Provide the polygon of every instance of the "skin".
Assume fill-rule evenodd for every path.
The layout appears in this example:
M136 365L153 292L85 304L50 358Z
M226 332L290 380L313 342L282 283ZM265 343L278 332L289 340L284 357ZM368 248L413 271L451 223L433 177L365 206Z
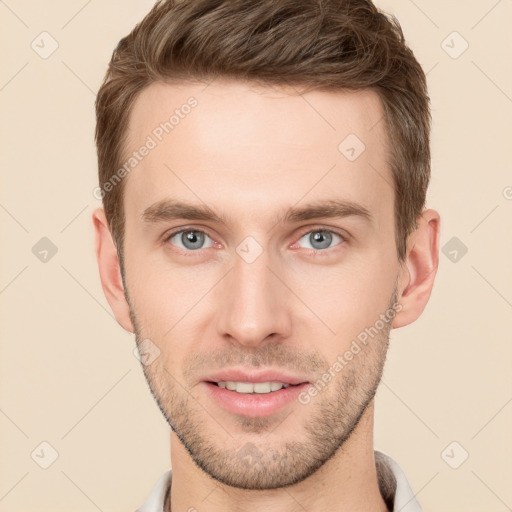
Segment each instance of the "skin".
M118 257L102 207L95 210L96 253L104 292L120 326L136 335L137 344L149 339L160 351L159 356L143 369L155 399L171 427L172 489L166 500L166 510L230 511L265 510L274 512L317 511L387 511L379 491L373 452L374 397L386 356L390 330L415 322L424 309L430 296L438 264L440 217L430 208L419 217L417 230L408 238L407 260L401 265L396 252L394 225L394 197L385 128L380 100L373 91L309 92L299 96L293 89L264 87L232 81L216 81L205 88L205 84L151 84L136 100L129 123L127 151L136 151L157 126L192 95L199 103L125 178L124 204L126 219L123 281ZM207 395L202 378L222 368L238 366L280 369L317 381L349 347L354 339L397 302L399 311L357 355L306 405L295 401L272 416L253 418L228 413ZM372 223L358 216L311 219L290 224L281 222L286 209L324 199L349 200L364 206L372 215ZM225 225L209 220L174 219L155 222L141 220L145 208L168 198L209 207L227 220ZM350 161L337 149L341 141L353 132L367 147L355 161ZM172 227L201 230L207 234L197 250L179 235L169 238ZM250 264L235 250L250 235L261 245L262 253ZM324 247L309 236L330 229ZM241 457L248 446L259 456L250 459Z

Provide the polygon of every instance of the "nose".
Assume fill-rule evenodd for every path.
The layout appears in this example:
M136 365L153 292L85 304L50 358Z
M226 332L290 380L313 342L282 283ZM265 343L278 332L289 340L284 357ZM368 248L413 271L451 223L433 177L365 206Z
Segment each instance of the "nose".
M223 281L218 298L218 329L221 336L248 348L255 348L272 340L289 337L291 329L291 293L283 283L285 280L276 263L272 264L269 252L264 250L255 261L249 262L235 253L232 269Z

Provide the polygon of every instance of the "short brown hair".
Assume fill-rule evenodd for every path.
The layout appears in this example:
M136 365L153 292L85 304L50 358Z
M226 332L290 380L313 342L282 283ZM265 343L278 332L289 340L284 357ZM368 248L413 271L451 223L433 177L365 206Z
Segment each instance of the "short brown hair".
M407 236L417 228L417 219L423 210L430 176L430 111L425 74L405 41L400 25L395 17L381 13L370 0L159 0L132 32L121 40L115 50L96 100L96 140L98 156L99 178L105 212L121 261L124 236L123 179L105 194L104 186L121 166L131 108L139 93L152 82L213 80L220 77L272 85L298 85L310 90L352 90L371 89L377 92L382 102L389 144L390 161L395 197L395 234L399 262L405 261Z

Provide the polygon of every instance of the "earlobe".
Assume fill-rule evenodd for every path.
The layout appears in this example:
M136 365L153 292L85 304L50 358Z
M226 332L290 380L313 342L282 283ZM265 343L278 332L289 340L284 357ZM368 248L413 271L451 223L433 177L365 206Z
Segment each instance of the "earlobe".
M119 324L126 330L133 333L134 329L130 315L130 307L126 300L120 269L120 264L116 248L112 238L107 219L103 208L98 208L93 213L92 217L95 234L95 250L102 287L106 298Z
M395 317L392 323L393 328L401 327L412 323L420 316L425 308L431 293L437 271L439 260L440 216L435 210L429 209L423 212L418 220L418 228L409 236L411 244L402 271L402 282L409 282L403 288L399 299L402 309Z

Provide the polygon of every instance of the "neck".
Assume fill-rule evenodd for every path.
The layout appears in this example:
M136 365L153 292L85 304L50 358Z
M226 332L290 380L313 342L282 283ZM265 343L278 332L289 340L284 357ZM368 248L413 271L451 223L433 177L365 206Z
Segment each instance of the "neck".
M242 510L268 510L274 512L319 512L327 510L343 512L388 512L388 508L380 494L373 446L373 400L363 415L356 429L335 455L313 474L299 483L283 488L264 490L245 490L227 486L213 479L196 465L174 432L171 432L172 485L166 499L165 512L184 510L202 510L206 509L210 512L232 512Z

